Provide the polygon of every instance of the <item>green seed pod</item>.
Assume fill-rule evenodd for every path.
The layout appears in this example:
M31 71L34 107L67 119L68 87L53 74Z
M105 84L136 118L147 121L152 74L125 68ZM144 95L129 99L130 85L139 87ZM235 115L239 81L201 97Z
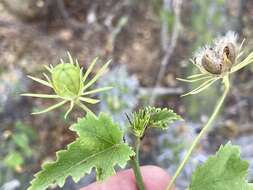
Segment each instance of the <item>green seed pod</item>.
M83 84L81 81L81 71L79 67L73 64L67 63L63 63L58 65L52 69L52 81L54 90L56 94L62 97L69 98L77 97L79 94L83 86L81 85Z

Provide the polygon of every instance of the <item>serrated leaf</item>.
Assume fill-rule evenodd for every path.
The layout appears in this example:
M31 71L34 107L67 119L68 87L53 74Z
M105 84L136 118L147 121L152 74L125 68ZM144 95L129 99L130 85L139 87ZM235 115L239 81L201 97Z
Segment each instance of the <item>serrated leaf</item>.
M240 151L239 147L231 145L229 142L226 146L221 146L219 150L215 156L211 156L203 165L197 168L193 175L192 182L190 186L189 190L253 190L253 185L248 183L246 180L246 176L248 172L249 163L247 161L240 159Z
M67 150L57 152L57 160L54 162L46 164L42 166L42 171L35 175L36 178L32 181L29 190L41 190L45 189L52 184L58 184L59 186L63 186L66 178L69 176L73 177L74 181L78 181L86 173L90 173L91 169L96 167L97 179L99 180L103 180L115 173L114 166L117 165L124 167L126 163L134 153L128 145L123 142L123 135L118 124L114 123L108 115L100 114L98 118L96 118L88 113L85 118L79 119L76 124L72 125L71 129L78 133L79 137L76 141L67 146Z
M127 117L129 121L131 129L131 130L136 137L141 138L144 136L145 130L149 127L159 128L163 129L167 129L171 123L172 123L178 120L182 120L183 119L172 110L165 108L146 107L142 109L141 109L136 112L133 113L131 119L128 115Z
M151 127L155 127L164 129L168 128L168 125L178 120L182 120L181 116L180 116L173 111L173 110L165 108L162 108L148 107L147 110L150 116L150 123Z

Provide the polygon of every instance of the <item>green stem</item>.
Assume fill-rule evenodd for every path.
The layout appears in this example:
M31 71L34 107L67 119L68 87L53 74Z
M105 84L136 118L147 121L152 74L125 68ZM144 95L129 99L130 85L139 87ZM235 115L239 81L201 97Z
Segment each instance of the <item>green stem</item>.
M136 145L135 149L136 155L133 157L132 157L130 161L132 168L133 169L136 181L139 190L145 190L145 187L141 173L139 163L139 153L140 143L140 139L137 139L136 141Z
M230 84L229 85L229 80L228 76L226 76L223 78L224 86L225 84L225 89L222 96L219 100L211 116L206 124L198 135L193 142L186 155L178 168L172 179L166 189L167 190L171 190L176 180L176 179L181 172L184 167L188 161L193 151L203 136L208 130L218 114L221 108L228 93Z
M138 163L139 165L139 155L141 140L139 139L137 139L136 144L135 150L136 154L136 160Z

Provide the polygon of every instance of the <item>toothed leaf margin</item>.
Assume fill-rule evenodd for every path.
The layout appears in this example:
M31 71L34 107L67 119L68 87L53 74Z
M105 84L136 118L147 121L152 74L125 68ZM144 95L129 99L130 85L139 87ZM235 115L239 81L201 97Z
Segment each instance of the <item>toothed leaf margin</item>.
M97 180L104 180L115 173L114 167L117 165L124 167L126 163L134 153L132 149L127 144L123 142L123 134L118 124L114 123L110 117L103 113L101 113L98 118L96 118L88 113L85 118L79 119L77 123L71 126L71 130L77 132L79 137L73 142L67 146L67 150L62 150L56 153L56 161L44 164L41 171L35 175L35 179L31 183L29 190L44 190L52 184L57 184L61 187L63 186L67 177L72 176L73 180L76 182L86 174L89 174L94 167L96 171Z
M230 142L224 146L221 146L219 150L215 156L211 156L205 163L197 168L193 175L192 182L190 186L189 190L228 190L232 189L237 190L253 190L253 185L247 182L246 177L248 173L249 164L247 161L240 159L240 151L239 147L231 145Z

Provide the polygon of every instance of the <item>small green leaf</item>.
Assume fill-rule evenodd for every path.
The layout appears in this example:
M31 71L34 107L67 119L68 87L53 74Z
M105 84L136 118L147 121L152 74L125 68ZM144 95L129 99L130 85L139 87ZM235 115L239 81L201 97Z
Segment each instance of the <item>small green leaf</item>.
M32 151L29 145L29 140L28 136L24 133L17 133L19 134L14 134L12 137L15 143L22 151L23 152L24 152L26 156L30 157L32 155Z
M20 166L24 163L24 160L20 153L19 153L15 151L11 152L4 158L4 164L9 167L13 169L15 169Z
M57 152L57 160L54 162L46 164L42 166L43 170L35 175L36 178L32 181L29 190L43 190L50 186L50 184L58 184L59 186L63 186L66 178L69 176L73 177L74 181L78 181L85 173L89 173L94 168L96 168L97 176L97 180L103 180L115 173L114 166L117 165L124 167L126 163L134 153L128 145L123 142L123 134L118 124L114 123L110 117L104 114L100 114L98 118L94 117L88 113L85 118L79 119L76 124L72 125L71 129L79 134L79 138L68 146L67 149Z
M127 114L128 121L129 119L130 126L131 131L136 137L141 138L144 136L145 131L149 124L150 119L150 115L148 114L147 113L145 109L141 109L137 112L135 112L132 114L132 118L130 118Z
M246 180L246 176L248 172L249 162L245 161L240 158L240 151L239 147L231 145L229 142L226 146L221 146L219 150L215 156L211 156L202 166L198 167L193 175L192 182L190 186L189 190L253 190L253 185L248 183Z
M180 116L173 111L173 110L165 108L159 108L151 107L147 107L146 109L150 116L150 123L151 127L155 127L165 129L169 127L169 123L170 124L178 120L182 120L181 116Z
M165 108L146 107L146 108L141 109L136 112L133 113L131 119L128 115L127 117L128 119L130 124L131 130L136 137L142 138L144 135L146 128L151 127L165 129L169 128L169 124L170 124L178 120L182 120L183 119L172 110Z

